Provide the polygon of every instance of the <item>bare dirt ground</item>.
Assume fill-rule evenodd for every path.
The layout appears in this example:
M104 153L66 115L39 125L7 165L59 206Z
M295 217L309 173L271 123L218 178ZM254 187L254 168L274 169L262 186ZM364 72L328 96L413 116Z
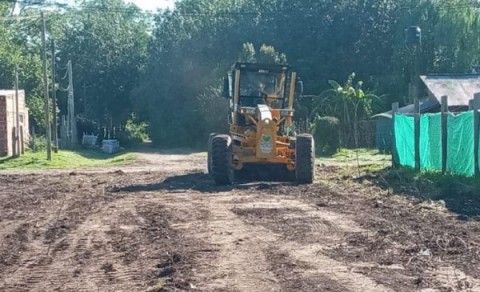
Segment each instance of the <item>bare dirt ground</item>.
M463 218L448 210L440 203L396 195L392 190L376 180L354 180L337 167L317 165L319 179L315 185L301 186L285 183L254 183L223 187L217 187L205 173L205 156L200 154L148 153L140 155L139 162L123 169L106 169L98 171L84 171L0 174L0 291L480 291L480 220L475 217Z

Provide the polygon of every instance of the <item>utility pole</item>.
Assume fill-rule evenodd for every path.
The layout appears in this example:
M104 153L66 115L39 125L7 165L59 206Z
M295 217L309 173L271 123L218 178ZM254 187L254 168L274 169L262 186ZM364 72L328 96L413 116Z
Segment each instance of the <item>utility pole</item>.
M16 65L15 70L15 98L16 107L15 109L16 113L16 117L15 138L14 156L20 156L21 151L20 140L20 123L19 102L19 94L18 89L19 91L18 65Z
M55 80L56 72L55 40L52 39L51 47L52 61L51 67L52 75L52 100L54 113L53 116L53 148L56 154L57 152L58 154L58 142L57 144L58 138L57 134L58 129L57 124L57 115L56 110L57 106L56 93L56 84Z
M51 128L49 112L50 107L49 106L49 97L47 69L47 58L46 35L46 28L44 14L45 13L41 12L42 30L42 36L43 58L43 71L44 91L45 113L47 137L47 160L52 161L51 148Z
M73 81L73 68L71 60L68 61L67 67L69 79L68 95L67 110L68 108L67 117L67 131L69 147L74 148L77 142L77 132L75 116L74 92Z

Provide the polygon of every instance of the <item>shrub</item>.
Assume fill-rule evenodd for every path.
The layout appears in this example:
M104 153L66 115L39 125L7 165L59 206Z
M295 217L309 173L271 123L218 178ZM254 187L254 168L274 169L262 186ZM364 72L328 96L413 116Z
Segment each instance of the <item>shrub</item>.
M120 146L125 147L130 147L143 142L149 139L147 132L148 130L148 125L144 122L140 122L136 123L132 120L128 120L125 127L125 130L116 133L116 139L120 142Z
M47 148L47 141L45 136L37 136L34 138L35 137L31 137L29 143L29 147L32 151L37 152L41 152L46 150Z
M334 117L327 116L323 117L317 117L312 128L312 132L315 138L316 148L316 155L330 155L335 153L338 151L340 144L339 133L340 127L340 123L338 119Z

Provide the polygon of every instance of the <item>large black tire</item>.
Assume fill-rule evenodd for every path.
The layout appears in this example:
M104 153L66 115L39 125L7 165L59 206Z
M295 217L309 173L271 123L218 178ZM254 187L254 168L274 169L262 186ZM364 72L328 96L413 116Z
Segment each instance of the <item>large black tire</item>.
M207 160L207 164L208 174L210 174L210 176L213 172L212 171L212 147L213 137L217 135L216 133L212 133L209 135L208 142L208 149Z
M233 171L230 166L231 156L231 138L227 135L215 135L212 140L212 159L211 161L212 175L217 185L227 185L233 183Z
M297 183L302 184L310 184L314 182L315 178L315 150L314 139L312 135L308 134L302 134L297 136L296 149L296 179Z

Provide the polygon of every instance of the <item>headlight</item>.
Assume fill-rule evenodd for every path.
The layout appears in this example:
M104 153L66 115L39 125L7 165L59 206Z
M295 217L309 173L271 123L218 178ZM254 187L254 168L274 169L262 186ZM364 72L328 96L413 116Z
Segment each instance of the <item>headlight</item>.
M240 112L243 114L254 115L255 115L256 111L256 108L250 107L242 107Z

